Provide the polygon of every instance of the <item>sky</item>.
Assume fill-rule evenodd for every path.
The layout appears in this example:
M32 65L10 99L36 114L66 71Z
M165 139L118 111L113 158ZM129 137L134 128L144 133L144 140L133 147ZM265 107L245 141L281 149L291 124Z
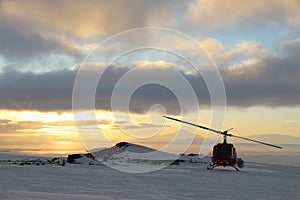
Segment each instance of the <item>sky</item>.
M30 0L26 1L0 0L0 151L30 154L56 155L80 152L102 147L122 141L134 142L162 149L182 127L185 135L191 132L205 138L206 132L164 120L161 116L165 114L215 128L226 129L234 127L233 133L242 136L265 134L280 134L300 137L300 65L300 2L296 0L266 0L242 1L237 0L219 1L214 0L162 1L131 0L123 1L76 1L64 0L44 1ZM103 70L103 75L95 89L95 112L84 111L86 104L79 113L79 122L75 123L72 107L72 99L74 84L80 70L92 76ZM226 107L217 100L216 110L225 110L226 114L217 127L212 120L213 109L209 84L218 83L213 74L216 68L221 78L226 96ZM146 33L136 31L129 37L110 37L128 30L144 27L159 27L162 34L155 35L151 31ZM127 47L132 49L145 41L154 43L159 47L169 44L168 49L143 49L121 54L121 49ZM197 73L193 65L180 55L185 55L192 60L198 60L201 66L201 74ZM129 91L140 81L153 79L152 83L139 87L128 97ZM106 55L119 55L112 63L107 63ZM187 80L196 96L191 96L184 84ZM190 43L192 41L202 48L202 54ZM156 84L157 80L166 82L168 86ZM120 89L115 87L124 76ZM81 93L83 99L89 88ZM83 81L84 86L89 83L88 79ZM108 40L107 45L98 45ZM102 141L104 136L109 142ZM126 106L121 106L123 102L127 102ZM185 98L177 99L177 95ZM206 78L202 73L209 74ZM194 146L199 146L196 140ZM116 106L112 109L114 101Z

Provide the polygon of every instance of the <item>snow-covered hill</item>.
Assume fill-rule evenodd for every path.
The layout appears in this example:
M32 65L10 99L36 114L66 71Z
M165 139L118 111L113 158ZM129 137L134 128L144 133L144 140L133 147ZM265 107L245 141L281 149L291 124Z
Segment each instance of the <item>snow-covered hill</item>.
M29 165L42 165L53 164L58 165L73 164L96 165L100 165L105 164L111 166L128 166L153 167L157 166L162 167L175 164L192 163L201 163L207 164L210 158L200 158L197 154L179 155L171 154L140 145L130 143L126 142L119 142L115 146L105 149L97 150L91 153L79 154L70 154L67 158L63 157L56 157L52 158L46 157L41 157L18 155L4 154L0 154L0 164L6 164Z
M145 170L152 171L158 168L161 168L170 165L188 163L208 164L210 158L199 158L198 154L180 155L171 154L153 149L148 147L143 146L126 142L119 142L115 146L108 148L96 151L86 154L77 154L69 155L67 159L67 163L78 164L98 165L102 163L122 171L127 171L132 169L136 172L145 172Z
M94 152L92 154L96 159L102 162L114 164L131 163L135 163L135 164L139 163L150 164L168 164L178 158L178 155L172 154L167 153L155 150L148 147L143 146L135 144L124 142L120 142L114 146L100 151Z

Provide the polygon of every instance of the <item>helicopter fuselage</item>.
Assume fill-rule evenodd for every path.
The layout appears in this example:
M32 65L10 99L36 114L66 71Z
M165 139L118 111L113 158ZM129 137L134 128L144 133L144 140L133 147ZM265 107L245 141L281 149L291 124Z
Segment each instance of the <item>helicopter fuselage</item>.
M233 144L223 143L218 143L218 144L214 146L211 160L213 164L223 166L234 166L236 163L237 155L235 147L234 148Z

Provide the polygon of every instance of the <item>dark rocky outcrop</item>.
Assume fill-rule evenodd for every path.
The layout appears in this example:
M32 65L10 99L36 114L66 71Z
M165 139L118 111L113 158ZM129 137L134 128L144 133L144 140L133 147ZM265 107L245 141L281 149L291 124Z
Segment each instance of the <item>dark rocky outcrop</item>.
M82 157L82 154L70 154L72 155L68 155L67 159L67 163L74 163L75 160Z
M120 142L115 145L116 146L120 148L123 149L131 145L127 142Z
M74 163L72 164L76 163L76 159L78 159L84 157L84 156L92 160L96 161L95 157L90 153L85 153L87 154L74 154L68 155L67 159L67 163Z

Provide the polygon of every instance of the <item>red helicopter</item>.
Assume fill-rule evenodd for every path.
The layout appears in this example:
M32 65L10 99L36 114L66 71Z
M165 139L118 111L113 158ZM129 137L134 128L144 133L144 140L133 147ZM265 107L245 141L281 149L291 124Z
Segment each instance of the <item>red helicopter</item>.
M162 116L165 118L179 122L194 126L203 129L214 132L215 133L223 135L223 143L220 143L216 144L213 148L211 161L213 162L206 168L209 170L213 170L215 167L220 166L227 167L225 166L230 166L234 168L239 172L239 168L243 168L244 166L244 162L241 158L237 158L237 153L235 147L231 144L227 143L227 137L235 137L241 139L247 140L253 142L259 143L265 145L281 149L282 147L275 145L255 140L230 134L231 133L227 133L234 128L229 129L225 131L220 131L216 130L203 126L195 124L185 121L166 116Z

